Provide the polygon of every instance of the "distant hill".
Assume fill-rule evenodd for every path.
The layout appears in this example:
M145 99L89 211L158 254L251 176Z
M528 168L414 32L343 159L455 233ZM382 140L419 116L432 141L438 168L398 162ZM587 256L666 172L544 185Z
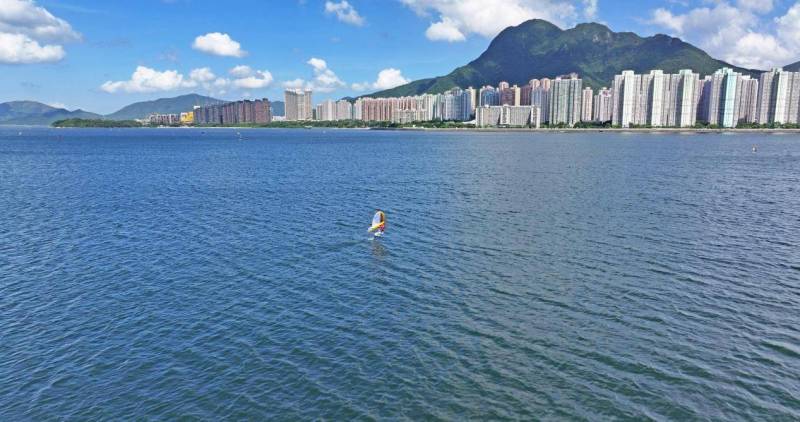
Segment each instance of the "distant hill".
M783 67L784 70L789 71L796 72L800 71L800 61L799 61Z
M415 81L398 87L368 95L374 97L413 95L425 93L440 93L457 86L464 88L471 86L476 88L486 85L496 86L500 80L524 86L532 78L553 77L576 72L581 76L586 86L597 88L610 85L614 76L623 70L633 70L639 73L657 69L676 74L681 69L691 69L703 75L710 74L722 67L730 67L747 74L758 74L755 70L742 69L711 57L702 50L677 38L661 35L642 37L630 32L615 33L603 25L595 23L581 24L571 29L563 30L546 21L535 19L504 30L491 43L487 50L477 59L445 76Z
M13 102L0 103L0 125L49 125L54 122L59 120L75 118L88 119L97 119L103 117L99 115L81 110L70 111L62 108L58 108L34 101L11 101Z
M285 116L285 103L282 101L271 101L270 104L271 104L272 112L273 116Z
M112 114L105 116L105 118L113 120L120 120L141 119L146 117L153 113L168 114L175 114L192 110L194 106L210 105L215 104L224 103L225 101L196 94L189 94L171 98L163 98L151 101L140 102L129 105Z

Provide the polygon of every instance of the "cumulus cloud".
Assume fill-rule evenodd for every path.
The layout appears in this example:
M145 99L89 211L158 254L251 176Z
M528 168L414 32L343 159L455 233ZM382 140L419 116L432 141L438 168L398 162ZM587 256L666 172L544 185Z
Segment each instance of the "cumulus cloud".
M536 18L544 19L562 26L575 21L578 17L578 10L583 9L585 18L594 18L597 10L597 0L462 0L458 1L448 0L398 0L403 4L409 7L422 17L434 20L426 31L426 35L430 40L451 42L464 41L471 33L486 37L493 37L507 27L517 25L525 21Z
M301 89L306 87L311 88L305 80L301 78L296 79L283 82L282 86L287 89Z
M130 80L124 81L108 81L101 85L101 89L106 92L111 93L123 92L130 93L142 93L164 91L170 91L185 88L189 88L197 86L196 82L189 79L185 79L183 75L174 70L158 71L154 69L143 66L138 66L132 75Z
M203 88L209 91L221 95L225 93L227 88L231 87L241 89L262 89L270 86L274 79L270 71L264 70L255 70L249 66L245 65L237 65L228 71L233 79L218 77L210 78L202 83Z
M81 35L73 29L69 23L62 19L54 16L46 9L37 5L34 0L0 0L0 63L21 64L59 61L66 55L62 44L81 40Z
M193 49L212 55L232 57L243 57L248 53L241 48L241 44L233 39L226 33L213 32L196 37L192 46Z
M203 83L212 81L216 78L215 74L207 67L195 69L190 72L190 78L191 80Z
M244 65L238 65L233 68L228 73L235 77L242 78L250 76L254 73L251 67Z
M249 89L261 89L270 86L273 81L273 75L268 71L256 71L251 74L252 75L233 80L233 85L238 88Z
M774 8L773 0L738 0L737 3L741 8L753 11L757 13L769 13Z
M329 68L327 62L323 59L312 57L306 63L312 67L314 76L312 80L308 81L301 79L290 80L283 83L284 87L290 89L311 89L318 92L327 93L332 92L347 85L337 76L334 71Z
M334 14L339 21L356 26L361 26L365 23L364 19L348 1L344 0L339 2L326 1L325 6L325 10L327 14Z
M221 95L225 93L228 88L247 89L261 89L270 86L273 81L273 75L267 70L254 70L248 66L241 65L233 68L228 72L235 78L231 79L217 76L209 67L197 68L190 71L188 78L175 70L160 71L143 66L138 66L128 81L108 81L101 85L101 90L110 93L142 93L171 91L201 87L207 91Z
M374 83L365 82L363 83L356 83L352 84L351 88L356 91L366 91L371 89L380 90L390 89L410 82L410 80L404 77L399 69L389 68L379 72L377 79Z
M426 37L431 40L438 41L444 41L453 42L464 41L466 37L465 36L458 27L457 23L450 19L445 17L442 21L431 24L426 31Z
M736 65L748 68L765 69L788 64L800 59L800 2L795 4L777 18L771 19L762 15L774 9L772 1L739 0L735 3L723 0L705 6L693 8L683 13L675 13L665 8L659 8L652 11L649 22L653 25L665 29L669 34L683 38L699 46L715 57Z
M586 20L593 20L597 18L598 4L598 0L583 0L584 8L583 14Z
M34 0L0 0L0 32L24 34L33 39L41 41L64 42L80 40L81 36L64 20L54 16L44 8L36 5Z
M65 56L65 52L62 46L58 45L42 45L27 36L22 34L0 33L0 63L15 64L24 64L59 61Z

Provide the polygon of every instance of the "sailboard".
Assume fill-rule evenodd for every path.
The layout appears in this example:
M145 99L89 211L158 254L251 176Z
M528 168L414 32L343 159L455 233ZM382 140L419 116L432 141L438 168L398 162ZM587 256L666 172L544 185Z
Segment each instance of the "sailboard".
M368 230L369 233L375 232L375 235L378 236L382 235L382 230L379 230L385 227L385 217L384 213L379 211L374 215L371 226Z

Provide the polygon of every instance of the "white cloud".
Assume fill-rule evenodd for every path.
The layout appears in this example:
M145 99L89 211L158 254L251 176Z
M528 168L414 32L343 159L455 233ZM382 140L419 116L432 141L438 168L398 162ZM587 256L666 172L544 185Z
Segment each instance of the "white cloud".
M800 51L800 1L788 9L785 15L776 19L775 19L777 35L780 39L788 44L792 51L796 52Z
M240 43L232 39L229 35L224 33L215 32L196 37L192 47L196 50L206 53L219 56L236 57L243 57L248 53L242 49Z
M760 69L783 66L800 59L800 3L793 4L781 17L770 19L761 15L773 9L772 1L739 0L735 3L720 0L703 7L698 7L681 14L674 13L664 8L659 8L651 12L650 23L664 29L672 35L678 36L701 47L712 56L741 67Z
M459 29L457 24L448 18L443 18L442 21L431 24L426 31L426 37L431 40L438 41L444 41L453 42L464 41L466 37Z
M233 76L238 78L242 78L250 76L254 73L251 67L244 65L237 65L228 72Z
M242 78L236 79L232 82L237 88L250 89L260 89L268 87L273 81L273 77L271 73L267 71L255 71L252 75Z
M41 45L36 41L23 34L0 33L0 63L17 64L24 64L48 62L60 61L65 55L63 47L59 45Z
M190 79L199 82L204 83L212 81L216 78L215 74L207 67L195 69L190 72Z
M375 89L388 89L392 88L409 83L410 81L403 76L400 70L392 68L388 68L381 71L378 76L377 80L374 85L373 85Z
M179 90L199 87L215 95L224 95L229 88L247 90L268 88L273 82L273 75L268 70L256 70L244 65L233 67L229 72L234 78L219 77L208 67L197 68L190 71L188 78L175 70L160 71L143 66L137 67L130 79L126 81L108 81L101 85L102 90L109 93L123 92L128 93L142 93Z
M357 26L361 26L365 23L364 19L348 1L344 0L339 2L326 1L325 6L325 10L327 14L335 14L338 20L342 21L342 22Z
M351 88L356 91L366 91L371 89L376 90L385 90L409 83L411 81L404 77L399 69L392 68L388 68L379 72L377 79L374 83L365 82L361 83L355 83L351 85Z
M359 92L367 91L367 90L371 89L371 85L368 81L363 83L353 83L351 86L352 90Z
M0 63L19 64L50 62L59 61L66 55L62 44L81 40L81 35L73 29L69 23L64 20L54 16L44 8L36 5L34 0L0 0Z
M302 85L309 89L324 93L329 93L346 86L346 83L339 78L328 66L326 61L322 59L313 57L306 62L313 68L314 78L312 81L308 82L303 81ZM293 85L297 85L300 80L290 81L290 82L294 82Z
M138 66L132 75L130 80L124 81L108 81L101 85L101 89L106 92L111 93L123 92L130 93L143 93L165 91L171 91L186 88L192 88L197 86L197 82L190 79L185 79L183 75L174 70L160 71L143 66Z
M536 18L544 19L562 26L575 22L578 18L577 11L581 8L585 8L584 15L588 18L594 18L597 8L597 0L426 0L398 0L403 4L409 7L422 17L431 18L433 15L434 21L426 31L426 35L430 40L451 42L462 41L471 34L475 34L486 37L494 37L505 28L518 25L525 21Z
M313 57L306 63L313 67L315 71L322 71L326 69L327 69L327 63L324 59L314 58Z
M583 0L584 7L584 11L583 13L586 20L593 20L597 18L598 4L598 0Z
M301 89L305 87L310 87L304 79L299 78L292 80L283 82L283 87L287 89Z
M81 39L80 34L73 30L70 24L64 20L54 16L44 8L36 5L34 0L0 0L0 32L23 34L35 40L46 42L62 42L77 41Z
M753 11L757 13L769 13L774 8L773 0L737 0L737 3L741 8Z

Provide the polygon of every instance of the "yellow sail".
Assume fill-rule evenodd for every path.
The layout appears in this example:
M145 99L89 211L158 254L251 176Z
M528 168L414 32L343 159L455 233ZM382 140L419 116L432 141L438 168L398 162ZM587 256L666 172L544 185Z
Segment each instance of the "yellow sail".
M374 217L372 222L372 226L368 229L368 232L372 232L381 228L385 226L385 216L383 212L377 212Z

